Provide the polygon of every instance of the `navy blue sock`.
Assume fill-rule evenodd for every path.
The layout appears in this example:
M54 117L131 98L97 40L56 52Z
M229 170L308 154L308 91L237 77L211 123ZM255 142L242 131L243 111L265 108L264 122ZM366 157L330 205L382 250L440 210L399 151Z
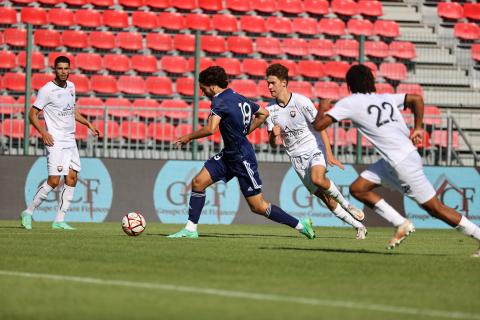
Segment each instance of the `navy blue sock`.
M189 220L196 224L198 224L199 219L203 208L205 203L206 196L204 191L199 192L197 191L192 190L189 202Z
M299 221L299 220L285 212L281 208L271 204L267 210L266 214L267 218L274 221L278 223L284 224L294 228L296 227Z

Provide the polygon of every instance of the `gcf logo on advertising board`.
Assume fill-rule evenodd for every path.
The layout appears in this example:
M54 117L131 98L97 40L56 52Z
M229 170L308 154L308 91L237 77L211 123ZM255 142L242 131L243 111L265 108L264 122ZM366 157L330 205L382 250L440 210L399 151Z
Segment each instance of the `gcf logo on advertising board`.
M480 222L480 194L476 191L480 185L480 176L475 168L430 167L425 167L424 170L428 179L432 184L436 191L438 198L446 205L457 210L460 214L464 215L477 224ZM446 228L450 226L441 221L432 217L425 211L417 205L415 201L405 196L404 203L406 216L414 223L416 227L433 228Z
M303 184L294 169L290 168L283 179L280 191L280 206L287 212L299 218L306 216L310 216L315 225L330 226L346 226L342 221L334 216L321 200L314 195L311 195L307 189ZM336 185L345 198L358 208L362 208L363 204L352 198L348 192L350 184L355 180L358 175L354 168L350 165L345 165L344 171L336 167L330 168L327 175Z
M188 218L188 207L191 188L191 182L193 178L202 168L204 163L199 161L167 161L156 178L153 195L155 208L160 221L164 223L185 223ZM238 210L240 202L240 191L238 183L236 179L232 179L228 184L222 181L219 181L206 189L206 200L199 222L207 224L231 224Z
M65 217L66 221L81 222L102 222L107 216L111 206L113 192L111 179L108 171L100 159L82 159L82 169L78 176L78 180L76 185L73 199ZM25 200L28 205L32 200L39 187L47 180L47 158L41 157L34 163L27 176L25 188ZM35 221L53 221L56 215L61 192L63 188L63 181L58 187L50 192L47 198L35 211L33 216Z

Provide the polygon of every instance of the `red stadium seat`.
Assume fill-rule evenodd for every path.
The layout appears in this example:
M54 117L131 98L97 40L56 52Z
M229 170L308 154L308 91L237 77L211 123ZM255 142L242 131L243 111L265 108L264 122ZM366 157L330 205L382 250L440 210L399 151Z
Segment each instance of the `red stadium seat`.
M320 57L326 58L330 58L334 56L335 54L333 41L326 39L312 39L314 40L310 40L308 46L310 54Z
M145 83L144 79L142 77L138 76L120 76L117 82L118 88L121 92L128 94L135 95L140 95L145 93L146 92Z
M278 10L285 13L289 14L293 14L296 15L304 12L301 0L279 0L278 3Z
M442 114L440 109L438 107L434 106L425 106L424 109L424 124L429 125L433 125L440 126L442 123L442 117L441 119Z
M196 0L176 0L170 2L173 7L183 10L186 10L190 11L197 8Z
M56 58L60 56L66 56L70 61L70 70L75 69L76 65L75 58L72 54L64 52L50 52L48 56L48 67L49 65L52 69Z
M147 138L147 127L144 122L134 121L126 121L121 123L120 129L122 137L129 140L135 140L139 141L144 140Z
M63 2L70 6L77 7L79 7L88 4L88 1L86 0L63 0Z
M118 0L119 4L124 7L131 8L137 8L142 7L145 3L145 1L143 0Z
M212 25L213 29L223 32L233 33L238 31L238 22L236 17L232 15L224 14L215 14L212 18Z
M115 121L109 120L105 121L96 119L91 123L96 126L99 130L99 137L103 139L104 137L105 139L105 132L107 132L106 138L109 139L116 139L120 138L120 128L119 124Z
M154 13L150 12L136 11L132 13L132 25L138 28L146 30L151 30L157 28L157 17ZM149 35L148 33L147 36Z
M186 58L182 56L163 56L160 61L162 69L169 73L182 74L188 72L188 63Z
M267 38L259 37L257 38L256 39L256 51L263 54L275 56L279 55L282 53L282 49L280 43L280 41L276 38L271 37Z
M266 13L270 14L276 12L277 10L277 1L275 0L254 0L256 1L251 1L251 3L252 9L261 13Z
M350 128L346 134L348 136L346 137L349 144L357 145L357 129L355 128ZM362 135L361 142L362 147L365 147L370 148L374 146L367 140L367 139L364 135Z
M347 58L354 58L354 59L358 58L359 52L359 42L355 40L351 39L350 40L346 39L340 39L335 42L335 48L336 54Z
M128 99L124 98L108 98L105 102L105 106L106 106L108 110L108 114L115 117L124 118L130 117L132 114L133 108L132 104Z
M257 85L258 89L258 94L262 97L269 99L272 99L272 96L270 92L268 87L268 83L265 81L259 81Z
M211 107L211 102L209 101L208 101L203 100L199 101L199 109L198 116L200 120L207 120L211 112L211 110L210 105Z
M295 56L304 56L309 54L309 50L308 49L309 47L307 41L303 39L299 38L288 38L283 40L281 44L282 50L284 53Z
M209 67L214 65L214 63L212 59L208 57L201 57L200 60L200 70L203 70ZM188 60L188 70L189 72L193 72L195 68L195 59L192 57L191 56Z
M89 92L90 92L90 82L88 78L85 75L81 74L70 74L68 80L74 83L75 87L76 93L85 94Z
M183 78L178 78L176 82L176 91L182 95L189 96L193 96L194 92L194 80L193 78L189 78L181 77Z
M103 12L103 24L107 26L108 27L116 29L123 29L128 27L128 15L125 11L115 10L106 10L104 11Z
M339 86L336 82L332 82L329 81L325 82L316 82L314 88L315 92L315 96L326 99L338 100L340 96L339 87Z
M54 74L48 74L34 73L32 76L31 81L31 85L34 90L38 90L46 84L55 78Z
M404 41L395 41L391 43L390 42L389 49L390 55L396 58L411 60L412 60L416 58L416 50L415 46L412 42Z
M345 79L346 74L348 70L350 67L349 63L344 61L326 61L324 65L324 69L328 76L338 79Z
M205 51L206 52L218 54L224 53L226 50L226 44L224 38L220 36L210 35L203 35L205 36L201 36L201 50Z
M50 24L62 27L67 27L71 26L75 24L74 14L72 10L60 8L52 8L48 13L48 21Z
M246 12L251 10L251 5L250 1L240 0L226 0L226 8L233 11L242 12Z
M109 75L93 75L91 78L91 86L94 91L103 94L116 94L118 93L116 81L114 77Z
M389 83L385 83L377 82L375 85L377 93L382 94L386 93L391 94L395 93L394 89Z
M78 49L83 49L88 47L88 37L86 33L82 31L72 30L65 30L62 34L62 41L63 45L69 48Z
M253 53L253 43L251 39L252 38L241 36L232 36L227 39L228 50L235 54L246 55Z
M211 11L215 12L220 11L224 9L222 0L198 0L198 5L202 10Z
M22 95L18 97L17 102L18 104L22 106L21 111L22 112L23 112L23 108L25 103L25 97L26 96ZM35 101L36 101L36 97L33 95L31 95L30 100L29 106L33 106Z
M15 99L14 97L10 96L1 95L0 98L0 115L5 115L9 115L22 112L23 108L23 106L18 103ZM4 118L3 116L1 117Z
M325 72L323 66L323 65L320 61L302 60L303 61L299 61L297 65L297 69L299 74L305 77L312 78L321 78L325 76Z
M185 101L181 100L164 100L161 104L161 108L164 109L163 112L164 116L169 118L181 120L179 119L186 119L191 118L191 113L190 115L189 111L192 110Z
M243 72L249 75L254 76L261 77L265 77L265 73L268 66L268 64L265 60L261 59L244 59L242 64L243 68Z
M1 124L0 132L5 136L14 139L22 139L24 136L24 120L22 119L4 119L2 123Z
M293 32L293 28L292 23L288 18L271 16L266 19L266 25L267 31L277 34L289 35Z
M339 15L348 16L352 16L357 14L357 3L352 0L332 0L331 5L332 12Z
M50 30L41 29L34 31L34 43L39 46L41 47L52 48L56 48L60 46L61 46L61 42L60 33L54 30Z
M145 0L145 5L149 6L150 8L157 9L166 9L170 7L170 0Z
M417 84L408 84L402 83L400 84L399 84L396 91L399 93L415 94L419 95L423 97L424 95L423 89L422 89L421 85Z
M160 104L155 100L151 99L136 99L133 103L134 110L134 114L140 117L145 118L155 118L160 117L164 114L158 109L160 108Z
M480 62L480 44L473 44L471 48L472 58L478 62Z
M131 69L130 62L128 56L120 54L106 54L103 59L103 62L106 69L110 71L117 72L121 73L129 71Z
M475 40L480 39L480 28L477 24L473 23L462 23L460 22L455 24L454 29L454 33L455 37L465 40L470 40L474 41Z
M300 34L305 35L309 35L313 36L317 34L318 34L318 24L316 20L317 19L309 18L302 18L298 17L293 19L293 31Z
M45 10L41 8L35 7L25 7L21 9L21 22L25 23L26 24L39 25L39 26L48 24L47 23L47 14Z
M345 23L341 20L337 18L332 18L330 19L326 18L322 18L319 23L319 33L323 33L332 36L341 36L345 34Z
M303 2L303 6L305 11L311 14L318 15L327 15L329 12L329 4L327 0L304 0Z
M185 19L187 28L189 29L196 30L206 31L211 30L211 25L210 18L208 15L204 14L187 14Z
M195 50L195 37L194 35L186 34L175 34L173 40L174 48L181 51L188 52L194 52Z
M478 3L465 3L464 6L464 16L468 19L476 21L478 23L479 20L480 22L480 4Z
M388 79L393 80L401 81L406 79L407 77L407 70L405 65L400 63L382 63L380 66L380 73L383 77Z
M306 81L291 81L288 83L289 89L293 92L295 92L303 95L309 98L313 98L313 88L310 82Z
M14 69L17 65L16 61L16 57L14 53L10 51L0 51L0 69ZM20 52L23 53L24 61L25 59L25 52Z
M80 53L76 55L75 59L75 63L78 68L89 72L97 72L103 69L103 65L102 58L99 54L93 53Z
M86 28L96 28L102 26L102 17L99 11L88 9L79 9L81 10L77 10L75 14L75 18L76 24Z
M33 70L40 70L45 68L45 59L44 55L40 52L32 52L32 55L31 66ZM22 67L26 68L26 53L25 51L21 51L18 55L18 64ZM0 60L1 62L1 57Z
M382 3L379 1L365 0L359 0L357 4L357 8L359 13L365 16L370 17L379 17L383 15L383 10Z
M269 140L269 135L266 127L260 127L255 130L248 135L247 137L250 143L254 145L268 144Z
M114 0L89 0L89 4L90 3L95 6L100 7L112 7L114 4Z
M166 34L156 33L148 33L146 37L146 42L147 48L157 51L169 51L173 50L173 46L171 37L170 36Z
M240 29L246 32L253 33L263 33L267 32L265 21L262 17L259 16L243 15L240 18Z
M228 75L233 76L237 76L241 74L241 64L239 60L235 58L222 58L224 57L216 59L215 64L225 69L225 71Z
M160 12L157 19L158 26L164 28L164 29L180 31L186 28L186 22L184 17L182 14L171 12Z
M172 142L175 140L175 127L170 123L167 122L163 123L153 122L148 125L148 130L147 135L149 139L152 139L157 141Z
M157 60L155 56L149 55L133 55L131 58L131 62L132 68L138 72L143 73L153 73L157 71Z
M444 19L457 20L462 19L464 16L464 10L461 4L460 4L456 2L439 2L437 8L437 12L438 16Z
M17 13L15 9L10 7L0 7L0 25L9 25L16 24L17 22Z
M389 53L389 48L387 44L381 41L365 41L365 55L372 57L377 58L383 59L389 56L390 52Z
M111 50L117 47L115 41L115 37L113 33L112 32L98 31L94 31L90 33L89 38L90 43L92 47L103 50Z
M448 131L444 130L434 130L432 134L432 138L434 146L435 145L440 146L443 148L447 148L448 144ZM453 131L452 134L452 138L451 142L452 146L454 149L458 149L460 147L458 131Z
M5 29L4 32L4 37L5 43L11 46L18 47L25 47L26 45L26 39L27 35L25 29Z
M373 29L374 34L382 36L388 38L395 38L400 36L400 29L398 23L394 21L386 20L376 20L374 24L374 31Z
M230 86L233 90L242 95L243 95L248 98L255 98L258 96L257 85L253 80L247 79L242 79L238 80L232 80Z
M358 36L363 35L367 36L371 36L373 33L373 23L368 20L364 19L365 20L355 19L350 19L347 23L347 28L349 33ZM369 2L376 2L374 1L366 1Z
M8 72L3 75L3 85L2 87L12 91L24 91L25 89L25 74L19 73L12 73Z
M350 95L350 93L348 87L346 83L341 83L339 87L339 89L340 99L345 97L349 95Z
M153 76L151 77L147 77L146 82L146 88L149 93L155 95L164 96L168 96L173 94L173 87L171 79L166 77L161 77Z
M295 62L290 60L276 59L271 61L272 64L277 63L278 63L284 66L288 69L290 77L295 76L298 74L297 70L297 66Z
M116 37L117 41L117 45L122 49L132 51L138 51L143 49L143 41L142 36L140 33L130 32L119 32Z

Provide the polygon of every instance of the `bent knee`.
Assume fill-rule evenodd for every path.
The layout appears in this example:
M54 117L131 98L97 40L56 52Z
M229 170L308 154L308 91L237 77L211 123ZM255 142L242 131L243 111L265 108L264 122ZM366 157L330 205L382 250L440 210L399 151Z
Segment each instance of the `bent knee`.
M196 177L192 179L192 189L198 191L203 191L205 188L205 182L200 178Z
M254 213L262 215L265 215L268 209L269 205L268 203L264 202L264 203L252 205L250 205L250 210Z

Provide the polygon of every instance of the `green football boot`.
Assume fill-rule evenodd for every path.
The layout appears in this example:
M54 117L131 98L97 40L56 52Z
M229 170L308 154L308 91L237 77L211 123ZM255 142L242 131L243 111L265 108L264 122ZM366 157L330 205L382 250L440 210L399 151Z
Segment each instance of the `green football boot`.
M24 210L21 214L20 218L21 220L21 225L24 229L31 230L32 228L32 214L30 214L25 211Z
M305 218L301 220L301 222L304 227L300 232L301 233L307 237L309 239L313 239L316 237L315 232L312 226L312 222L310 218Z
M66 223L67 222L61 221L63 222L53 222L52 225L52 229L56 229L71 230L76 230L75 228Z
M188 231L188 230L184 228L178 232L167 236L167 238L198 238L199 236L197 231Z

